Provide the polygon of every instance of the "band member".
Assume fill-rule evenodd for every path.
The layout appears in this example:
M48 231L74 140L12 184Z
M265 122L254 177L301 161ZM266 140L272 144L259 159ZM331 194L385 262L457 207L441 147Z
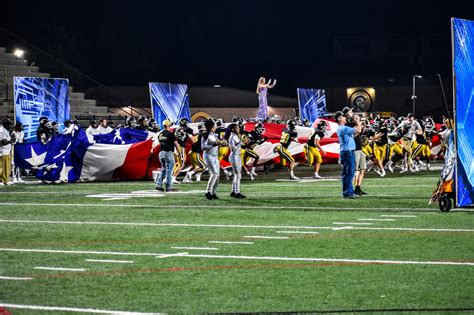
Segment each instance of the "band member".
M294 120L288 120L287 127L282 130L282 136L281 134L280 144L275 147L275 151L279 153L281 160L283 166L289 163L290 179L293 180L299 180L299 178L294 175L294 170L296 163L290 152L289 153L288 148L292 141L297 141L296 123Z
M327 123L322 120L318 122L316 127L309 137L307 142L305 148L306 161L308 166L314 165L314 170L313 179L320 179L324 178L319 175L319 170L322 162L322 158L321 154L325 154L325 152L322 148L320 144L320 140L324 138L327 126Z
M14 129L11 134L12 144L13 148L12 149L12 158L14 153L14 148L15 144L20 144L24 142L24 135L23 127L21 123L16 123L14 127ZM21 171L20 167L16 166L14 162L14 158L13 158L12 159L13 173L13 183L24 183L24 182L21 177Z
M259 108L257 116L257 118L263 120L268 116L268 112L267 108L268 104L267 99L267 95L268 89L269 89L273 88L276 84L277 80L275 79L272 85L271 80L271 78L268 83L266 83L266 79L264 77L260 77L258 81L256 92L258 95L259 104Z
M220 170L218 158L218 149L221 142L215 133L216 127L214 120L212 118L208 118L205 122L206 131L202 137L201 144L203 152L203 156L210 175L207 186L206 191L205 197L210 200L215 199L219 199L216 194L216 192L219 181Z
M232 122L227 128L225 138L228 142L230 150L229 161L231 163L233 172L232 188L230 196L237 198L245 198L247 197L240 193L241 172L242 168L241 151L241 146L240 129L238 125Z

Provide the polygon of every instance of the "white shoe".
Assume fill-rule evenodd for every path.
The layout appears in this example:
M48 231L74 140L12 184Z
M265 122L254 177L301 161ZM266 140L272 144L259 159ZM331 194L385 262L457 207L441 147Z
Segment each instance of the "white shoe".
M6 185L2 182L0 182L0 186L4 186Z
M400 174L406 173L407 172L407 168L403 167L402 168L400 172Z
M291 177L290 175L290 180L298 180L301 179L293 175Z
M250 178L252 181L255 180L254 175L252 173L248 173L248 174L250 177Z
M381 176L381 172L380 169L376 169L374 170L376 174L377 173L380 177Z
M175 177L172 178L172 183L178 185L181 183L177 181Z
M392 161L388 161L386 165L385 166L386 170L387 168L392 174L393 172L393 163Z
M383 170L380 175L380 177L382 177L386 176L386 172Z
M10 181L6 183L7 186L14 185L14 182Z
M253 167L250 172L253 176L258 176L256 172L255 171L255 167Z
M24 179L23 181L22 178L19 178L18 181L18 183L25 183Z
M314 174L313 177L313 179L323 179L323 177L318 174Z
M200 173L198 174L196 174L196 182L200 182L201 180L201 175L203 174ZM191 179L190 182L192 182Z

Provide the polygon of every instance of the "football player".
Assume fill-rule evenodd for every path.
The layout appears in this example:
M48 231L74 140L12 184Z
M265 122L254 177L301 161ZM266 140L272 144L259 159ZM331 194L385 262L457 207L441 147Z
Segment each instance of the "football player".
M291 154L288 150L288 148L292 141L297 141L296 123L294 120L287 120L287 126L282 131L280 142L280 144L275 147L275 151L279 153L281 161L284 166L289 162L290 180L299 180L299 178L294 175L294 169L296 165L295 161Z
M220 140L222 144L219 146L218 153L218 158L219 162L220 162L229 155L229 147L225 139L226 129L223 119L220 118L216 120L216 127L217 127L215 132L217 136L218 140ZM232 173L227 170L220 163L220 168L224 173L225 175L227 180L229 180Z
M380 169L374 171L382 177L386 175L383 163L385 159L386 152L388 141L388 131L386 126L383 121L379 120L375 122L375 129L376 133L373 138L374 142L374 155L379 168Z
M322 158L321 154L325 154L325 152L322 148L320 144L320 140L324 138L327 126L327 123L322 120L318 122L316 127L309 137L305 146L306 162L308 166L314 165L314 170L313 179L320 179L324 178L319 175L319 170L322 162Z
M260 122L255 125L254 130L247 134L246 137L244 146L245 150L244 156L243 160L247 162L251 158L253 158L253 162L249 172L247 173L251 176L252 180L254 176L257 176L257 173L255 171L257 165L260 157L254 150L257 145L264 143L267 139L262 135L265 131L264 125ZM249 168L245 167L247 171L247 169Z
M193 141L192 148L190 155L190 160L192 168L190 171L188 171L184 179L183 178L183 183L188 183L192 182L192 175L196 175L196 181L201 181L201 176L203 171L205 170L206 166L202 157L201 141L203 134L206 130L203 122L198 125L198 134L193 137Z

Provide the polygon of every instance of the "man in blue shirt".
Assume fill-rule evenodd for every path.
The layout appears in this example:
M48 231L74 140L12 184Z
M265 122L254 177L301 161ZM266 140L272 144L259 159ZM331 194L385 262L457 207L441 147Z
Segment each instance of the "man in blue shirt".
M354 117L355 127L351 127L345 126L348 118L340 111L335 114L334 118L337 124L338 122L337 134L339 139L340 149L340 162L342 166L342 182L343 198L355 198L359 196L353 193L354 191L352 183L355 171L355 158L354 151L356 147L355 145L354 136L358 135L361 131L361 127L359 117L355 115Z

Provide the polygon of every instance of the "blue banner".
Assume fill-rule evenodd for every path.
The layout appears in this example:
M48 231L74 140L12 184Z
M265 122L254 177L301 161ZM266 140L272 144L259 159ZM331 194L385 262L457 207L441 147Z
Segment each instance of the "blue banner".
M64 130L64 121L70 120L70 109L68 91L69 84L67 79L57 79L25 77L14 77L14 99L16 122L22 123L24 129L26 142L36 141L36 131L39 125L39 119L43 116L47 117L49 121L56 121L59 126L59 131Z
M473 122L474 112L474 21L458 19L452 19L453 43L453 56L455 99L454 105L457 155L456 172L456 203L458 207L467 206L472 206L474 203L474 128Z
M309 122L312 123L318 118L323 117L327 114L325 90L321 89L309 89L297 88L299 107L300 116L301 120L308 119Z
M183 84L159 83L149 83L150 95L153 117L162 128L162 122L167 119L173 122L177 122L179 119L184 118L191 119L189 102L189 98L187 94L187 85Z
M108 134L94 135L95 143L108 144L131 144L144 141L148 139L149 133L146 131L127 128L120 128L114 130Z

